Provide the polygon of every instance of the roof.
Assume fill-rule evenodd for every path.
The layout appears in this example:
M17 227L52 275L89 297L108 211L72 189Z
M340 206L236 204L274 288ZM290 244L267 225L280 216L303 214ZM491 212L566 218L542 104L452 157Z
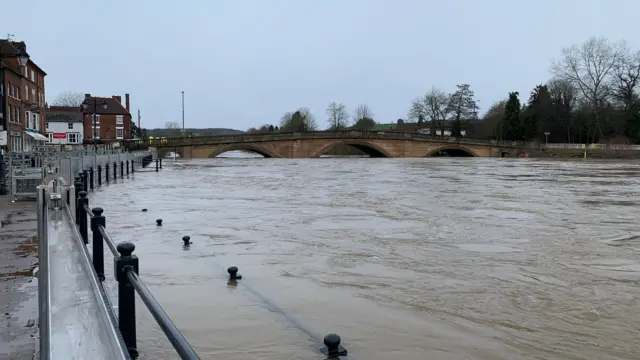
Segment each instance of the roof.
M94 97L90 96L85 96L84 102L89 106L83 111L86 113L94 113L94 98L98 108L97 114L114 115L131 115L121 103L115 99L111 98L98 97ZM102 103L107 102L107 108L105 109L102 108Z
M26 50L26 44L23 42L12 41L4 39L0 39L0 52L5 52L5 53L13 51L17 51L23 48ZM30 58L28 62L31 65L41 72L42 72L45 77L48 74L40 67ZM4 56L6 60L15 56L10 55L6 54ZM11 67L18 65L16 60L15 65L12 61Z
M74 107L51 107L47 110L46 117L46 122L83 122L83 117L81 113L78 108Z

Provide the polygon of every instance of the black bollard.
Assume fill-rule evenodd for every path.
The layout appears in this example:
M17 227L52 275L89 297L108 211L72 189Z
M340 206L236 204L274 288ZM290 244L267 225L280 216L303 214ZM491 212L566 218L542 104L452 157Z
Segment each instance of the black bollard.
M130 165L128 159L126 162L126 174L129 175L130 171Z
M137 349L136 328L135 290L127 274L129 271L133 271L138 275L139 267L138 257L132 254L135 249L135 245L131 243L125 242L117 245L117 250L120 256L115 259L114 276L118 282L118 323L121 335L128 350L132 358L136 358L138 354Z
M124 178L124 161L121 161L120 164L120 172L121 178Z
M109 181L109 168L108 164L105 164L104 171L105 169L105 180L107 184Z
M157 219L156 222L157 226L162 226L162 219Z
M159 168L162 169L162 158L160 158L159 161Z
M193 244L190 241L190 237L188 236L184 236L183 235L182 240L184 244L184 245L188 245Z
M101 165L98 165L97 170L97 182L98 186L101 186L102 182L102 169Z
M91 167L89 169L89 181L90 189L93 190L94 188L94 169L95 168Z
M88 180L88 172L87 170L83 170L81 174L82 174L83 189L86 191L90 190L89 189Z
M147 212L147 210L148 209L144 208L140 211L145 212Z
M135 168L134 164L134 160L132 158L131 163L131 173L133 174L135 172L134 169Z
M82 239L85 244L88 244L88 239L87 218L87 213L85 207L86 204L88 207L88 199L87 195L88 195L86 191L80 191L77 202L78 224L80 234Z
M156 172L160 171L159 170L159 163L157 159L156 159L155 163L156 167Z
M339 344L342 342L340 336L334 333L332 333L325 336L323 340L324 343L327 348L326 351L329 358L336 358L340 356L347 356L347 350Z
M117 164L115 161L113 164L113 178L114 180L117 179Z
M104 242L102 234L99 230L99 227L106 227L106 221L105 216L102 215L104 210L100 206L92 209L93 216L90 219L92 234L93 249L92 254L92 260L94 268L98 277L101 281L105 281L104 270Z
M230 276L230 280L238 280L242 279L242 276L238 274L237 275L238 269L236 266L232 266L227 269L227 270Z

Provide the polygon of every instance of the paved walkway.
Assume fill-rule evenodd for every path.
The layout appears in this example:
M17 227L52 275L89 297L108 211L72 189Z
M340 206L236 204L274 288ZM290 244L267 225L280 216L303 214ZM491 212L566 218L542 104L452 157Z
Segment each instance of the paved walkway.
M37 223L35 209L36 205L35 201L11 203L11 196L0 196L0 348L0 360L32 360L37 358L38 335L37 318L37 279L33 278L33 270L37 265Z

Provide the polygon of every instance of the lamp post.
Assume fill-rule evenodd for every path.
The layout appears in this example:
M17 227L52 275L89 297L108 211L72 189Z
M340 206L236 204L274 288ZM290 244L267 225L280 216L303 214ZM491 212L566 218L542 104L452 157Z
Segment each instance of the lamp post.
M20 68L24 68L27 64L29 60L29 56L24 45L17 48L11 43L9 39L6 39L6 42L12 49L3 48L2 46L5 42L0 43L0 114L2 114L2 131L6 131L8 134L8 127L6 126L5 106L6 100L6 91L4 87L5 82L4 77L4 57L17 57ZM6 176L7 172L6 165L4 158L4 151L0 151L0 195L7 195L8 191L6 185ZM1 145L0 143L0 148L8 146L7 144ZM8 141L9 136L5 137Z
M544 133L545 137L545 145L549 144L548 143L548 137L550 134L550 132L546 132Z
M96 136L97 120L98 108L97 97L93 97L93 120L92 135L94 147L94 152L97 152L97 140ZM83 115L88 108L89 110L90 104L86 101L89 99L85 99L81 106L81 110L83 111ZM101 102L102 109L106 110L108 106L106 101Z

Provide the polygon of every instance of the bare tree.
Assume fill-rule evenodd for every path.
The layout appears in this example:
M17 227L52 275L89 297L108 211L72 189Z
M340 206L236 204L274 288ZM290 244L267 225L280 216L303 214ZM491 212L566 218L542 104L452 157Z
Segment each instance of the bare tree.
M82 92L65 91L57 96L55 100L54 100L52 104L53 106L70 107L80 107L84 101L85 96Z
M334 130L341 129L347 127L349 119L349 115L346 109L346 105L342 103L331 102L328 107L326 111L328 116L329 128Z
M557 117L563 124L566 131L567 140L570 144L572 141L572 137L571 130L574 125L573 116L572 114L577 102L577 89L570 81L554 78L547 85L552 102L554 105Z
M281 123L280 130L286 132L298 132L313 131L317 129L317 125L313 116L308 108L303 107L294 112L288 112L283 115L281 119Z
M457 137L461 136L462 129L462 125L461 123L463 119L467 120L472 117L476 111L477 107L474 97L474 93L469 84L457 85L457 90L449 96L448 103L448 107L453 117L452 136Z
M180 127L180 125L176 122L166 122L165 124L165 128L168 129L179 129Z
M638 93L638 87L640 87L640 51L631 54L627 54L614 69L614 78L612 84L612 96L621 106L625 113L629 113L640 107L640 97Z
M444 136L445 127L445 123L451 110L449 103L449 97L446 93L434 86L431 90L426 93L423 98L425 117L430 120L433 135L435 135L435 130L439 124L441 136Z
M601 138L603 134L600 122L600 113L611 90L609 85L613 71L625 57L628 52L625 41L614 43L603 37L591 37L580 46L576 45L563 49L561 58L552 62L552 71L556 77L570 82L578 89L590 107L592 116L591 136L594 143L597 137Z
M368 105L364 104L359 104L354 111L352 116L354 123L356 123L361 120L366 119L372 119L373 121L374 115L371 109Z

